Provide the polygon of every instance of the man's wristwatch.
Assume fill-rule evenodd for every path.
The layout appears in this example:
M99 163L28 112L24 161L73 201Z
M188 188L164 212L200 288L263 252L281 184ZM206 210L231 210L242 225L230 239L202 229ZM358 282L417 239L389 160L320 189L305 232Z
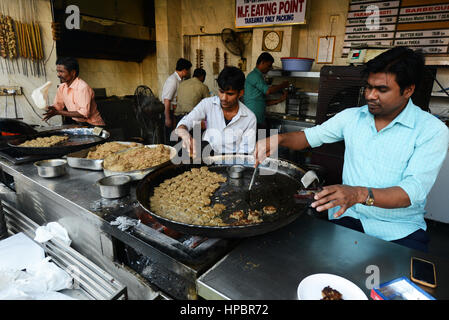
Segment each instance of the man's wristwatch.
M373 206L374 204L374 198L373 193L371 189L372 188L367 187L368 191L368 195L366 199L364 204L367 206Z

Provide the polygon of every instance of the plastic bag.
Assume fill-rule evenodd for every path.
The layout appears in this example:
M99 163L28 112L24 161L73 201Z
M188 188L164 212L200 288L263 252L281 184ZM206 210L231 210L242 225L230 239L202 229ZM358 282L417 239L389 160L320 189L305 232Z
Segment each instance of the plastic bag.
M52 262L50 262L50 256L29 267L25 271L17 270L0 270L0 300L33 300L50 299L71 299L69 296L56 292L65 289L72 289L74 285L73 278L65 271Z
M32 277L30 277L37 286L36 289L40 290L23 290L26 292L36 292L59 291L65 289L71 289L73 285L73 278L65 271L52 262L48 261L52 258L47 257L39 263L29 267L26 271Z
M70 246L71 242L71 239L69 238L67 230L58 223L56 222L50 222L45 226L41 226L37 228L35 232L35 236L34 240L40 243L44 243L44 242L48 241L54 237L60 240L68 246Z
M47 106L47 100L49 87L50 87L52 83L53 82L49 81L44 84L44 85L40 87L35 89L32 93L31 96L36 106L40 109L45 109Z

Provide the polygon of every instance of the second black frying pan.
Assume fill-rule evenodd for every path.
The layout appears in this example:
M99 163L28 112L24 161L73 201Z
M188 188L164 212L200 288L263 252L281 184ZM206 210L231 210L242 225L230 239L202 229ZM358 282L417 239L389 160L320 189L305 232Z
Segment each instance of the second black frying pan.
M26 123L18 120L16 119L4 118L0 118L0 130L2 133L11 134L16 134L20 135L29 134L36 134L37 132L35 129Z
M229 179L227 171L228 167L236 162L208 163L209 170L228 177L227 181L218 188L211 198L212 203L223 203L226 207L221 216L222 220L230 225L222 226L213 226L193 225L169 219L154 213L151 209L149 200L153 193L154 188L167 179L171 178L200 165L183 164L177 165L172 164L168 166L150 173L139 184L136 191L137 199L146 212L155 218L162 224L181 233L204 236L212 238L231 238L248 237L266 233L280 228L290 223L300 216L307 208L307 204L299 203L293 195L302 188L300 180L305 171L289 162L281 160L272 160L277 162L276 168L261 168L261 173L266 173L271 169L271 175L259 174L252 189L249 204L245 200L245 193L248 188L253 170L251 162L243 164L246 168L242 179ZM261 211L264 206L276 206L276 213L264 216L264 221L259 223L240 225L232 225L233 220L228 216L236 211L252 209ZM238 157L242 155L234 155Z
M57 154L61 155L73 152L105 142L109 138L110 134L105 130L102 131L100 135L94 134L94 129L90 128L72 128L68 129L51 130L31 135L26 135L10 141L7 143L10 147L23 154L34 155L40 155L44 154L48 155ZM69 136L69 139L52 147L26 147L20 146L23 142L41 137L48 137L54 135L65 135Z

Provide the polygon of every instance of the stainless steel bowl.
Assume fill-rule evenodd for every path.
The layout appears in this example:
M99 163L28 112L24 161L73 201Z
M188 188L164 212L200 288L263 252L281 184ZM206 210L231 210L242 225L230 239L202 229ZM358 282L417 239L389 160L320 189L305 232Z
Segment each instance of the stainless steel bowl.
M130 186L129 182L133 179L127 175L112 175L114 176L109 176L101 179L97 181L98 186L99 184L101 196L104 198L120 198L125 196L130 193Z
M238 179L243 177L243 173L245 169L246 168L242 165L234 165L232 166L231 166L227 169L229 177L232 179Z
M43 177L48 178L58 177L66 174L66 167L67 161L63 159L51 159L49 160L43 160L35 162L34 164L37 168L39 176Z

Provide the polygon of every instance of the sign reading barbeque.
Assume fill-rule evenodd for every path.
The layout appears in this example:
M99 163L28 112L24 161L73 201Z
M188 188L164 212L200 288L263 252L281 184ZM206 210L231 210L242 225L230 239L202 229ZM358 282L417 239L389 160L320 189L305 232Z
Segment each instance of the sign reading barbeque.
M301 24L305 23L306 0L236 0L236 27L238 28L260 26L294 24Z
M351 47L370 46L407 46L413 49L421 49L426 54L447 54L449 42L449 1L437 2L433 0L426 0L418 1L414 0L388 1L379 2L363 0L352 0L349 6L342 57L347 56Z

